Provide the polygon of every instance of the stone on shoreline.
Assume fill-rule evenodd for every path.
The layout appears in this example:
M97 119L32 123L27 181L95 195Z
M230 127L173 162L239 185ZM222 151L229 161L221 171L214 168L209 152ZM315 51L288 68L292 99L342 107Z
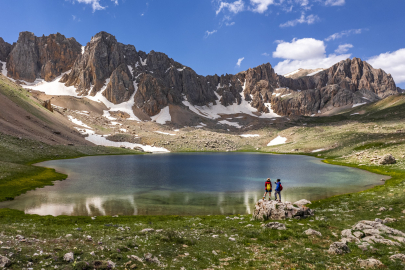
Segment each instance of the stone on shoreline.
M396 159L390 154L386 154L388 155L384 155L379 161L379 164L384 165L390 164L394 164L396 163Z
M283 202L285 203L274 201L269 201L260 199L256 204L253 213L253 219L260 220L283 220L287 218L298 218L296 219L306 218L314 215L314 211L307 207L301 204L296 204L299 202L304 202L306 205L309 201L305 200L301 200L293 204L289 202Z

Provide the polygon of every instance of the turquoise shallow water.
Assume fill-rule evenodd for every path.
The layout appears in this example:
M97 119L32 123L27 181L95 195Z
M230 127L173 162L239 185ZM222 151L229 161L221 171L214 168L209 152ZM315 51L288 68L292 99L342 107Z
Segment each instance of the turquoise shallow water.
M169 215L245 214L251 212L256 201L263 195L265 179L269 177L274 181L279 177L283 185L282 200L292 202L301 199L315 200L340 194L360 191L379 184L382 176L352 168L325 164L313 157L293 155L275 155L251 153L194 153L190 154L175 154L89 157L67 160L47 161L38 165L57 169L57 171L69 175L67 180L55 182L55 185L30 191L11 201L0 203L0 207L4 207L22 210L27 213L45 215Z

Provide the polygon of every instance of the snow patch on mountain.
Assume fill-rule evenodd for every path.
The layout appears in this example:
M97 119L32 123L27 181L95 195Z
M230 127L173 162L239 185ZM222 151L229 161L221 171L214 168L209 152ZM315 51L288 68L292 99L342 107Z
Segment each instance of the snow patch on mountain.
M167 106L162 109L161 110L157 115L151 117L151 119L155 121L160 124L166 124L166 122L170 122L171 121L171 117L169 109L169 106Z
M277 137L267 144L267 146L273 146L278 145L285 144L287 140L287 138L279 136L277 136Z

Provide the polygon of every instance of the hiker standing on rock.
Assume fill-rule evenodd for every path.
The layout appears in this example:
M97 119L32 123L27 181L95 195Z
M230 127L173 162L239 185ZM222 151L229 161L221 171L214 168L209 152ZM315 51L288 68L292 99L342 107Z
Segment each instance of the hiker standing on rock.
M277 179L277 182L275 182L276 186L275 191L275 199L277 202L277 193L279 196L278 195L279 199L278 201L281 202L281 192L283 189L282 185L281 184L280 179Z
M270 202L271 198L272 186L270 178L269 177L265 183L265 192L263 198L263 200L265 200L266 194L269 193L269 199L268 199Z

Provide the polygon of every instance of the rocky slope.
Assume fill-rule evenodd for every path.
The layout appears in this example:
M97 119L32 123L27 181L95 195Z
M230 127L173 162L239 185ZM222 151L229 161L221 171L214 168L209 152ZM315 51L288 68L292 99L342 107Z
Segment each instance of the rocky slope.
M31 33L24 31L8 57L7 64L8 76L32 82L38 77L49 81L71 68L71 72L64 75L61 80L67 86L74 86L78 95L85 96L94 96L100 93L109 101L115 104L130 101L134 103L133 111L144 115L148 118L157 114L164 108L170 104L186 109L186 105L197 106L221 104L227 106L247 101L251 107L256 108L258 115L272 111L280 115L310 115L330 111L336 108L377 101L390 95L397 94L398 90L392 77L380 69L374 69L368 63L356 58L344 60L311 76L288 78L277 74L269 63L248 70L234 75L199 76L193 69L184 66L162 53L152 51L148 54L142 51L137 51L133 45L120 44L113 35L103 32L96 34L80 54L80 45L73 38L67 39L61 34L51 35L47 37L36 37Z
M41 78L47 81L51 81L64 72L68 71L71 67L81 51L81 45L73 38L67 38L59 33L47 36L37 37L32 32L21 32L18 40L8 56L7 63L7 76L17 80L23 80L29 82L34 82L37 78Z

